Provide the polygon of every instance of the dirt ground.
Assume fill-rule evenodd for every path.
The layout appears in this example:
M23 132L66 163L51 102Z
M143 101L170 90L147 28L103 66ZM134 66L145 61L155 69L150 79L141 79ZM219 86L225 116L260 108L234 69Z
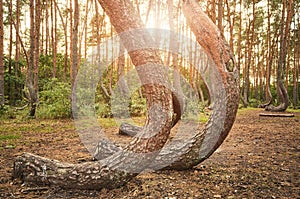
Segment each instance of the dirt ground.
M208 159L193 169L186 171L164 171L141 174L130 182L124 187L112 190L90 191L68 190L52 187L30 187L16 182L12 183L11 177L14 157L23 152L29 152L62 161L75 163L87 161L91 158L81 143L71 120L54 120L0 121L0 135L5 136L14 132L15 137L7 136L7 139L0 139L0 198L77 198L83 199L92 198L142 198L157 198L170 199L193 198L225 198L229 199L240 198L280 198L293 199L300 198L300 113L295 113L295 117L287 118L259 117L259 113L264 111L257 110L243 110L239 112L233 128L228 137L217 151ZM116 128L108 128L106 131L116 135Z

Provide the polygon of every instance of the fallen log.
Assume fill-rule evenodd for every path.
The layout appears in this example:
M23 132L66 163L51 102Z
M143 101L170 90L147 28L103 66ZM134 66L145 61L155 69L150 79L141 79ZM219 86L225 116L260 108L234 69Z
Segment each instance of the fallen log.
M264 117L294 117L294 114L288 113L259 113L259 116Z
M142 127L136 126L126 123L122 123L119 128L119 134L121 135L125 135L134 137L136 134L142 130Z

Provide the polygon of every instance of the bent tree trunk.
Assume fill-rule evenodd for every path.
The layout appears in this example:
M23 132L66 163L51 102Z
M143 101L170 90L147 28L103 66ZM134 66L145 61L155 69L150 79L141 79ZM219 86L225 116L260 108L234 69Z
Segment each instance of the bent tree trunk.
M187 169L196 165L211 155L225 139L234 122L239 100L238 77L238 69L235 65L234 58L220 31L201 10L198 4L193 1L184 1L184 13L189 25L196 36L198 42L206 53L210 61L209 71L203 71L200 66L196 66L199 71L205 73L213 84L208 86L214 103L213 111L208 122L203 129L195 125L185 125L183 136L170 140L164 146L172 126L173 113L171 92L167 88L168 84L165 79L165 71L155 67L151 67L152 72L148 70L144 73L137 68L138 73L142 80L146 82L155 79L159 84L152 86L148 84L144 85L149 113L144 127L137 134L132 143L123 150L103 140L94 149L100 161L83 163L77 165L62 163L30 154L25 154L16 159L13 176L22 178L25 182L46 185L52 184L67 188L91 189L114 188L122 185L145 169L160 169L164 168L177 169ZM99 1L109 16L118 33L143 26L129 1L118 1L100 0ZM150 36L144 32L140 38L136 33L130 36L130 31L122 41L130 55L133 62L137 66L150 63L161 64L155 50L142 49L133 45L147 46ZM159 109L152 109L154 104L159 104ZM133 48L140 49L131 51L127 49ZM143 76L143 74L149 75L149 79ZM89 119L88 115L82 119ZM126 14L130 12L131 18ZM139 154L138 159L134 153ZM88 127L93 130L93 125ZM146 139L149 135L153 137ZM136 172L128 172L128 170Z
M286 66L287 52L288 46L289 44L287 40L289 33L292 19L293 15L293 0L289 0L287 1L283 1L282 16L281 22L280 39L280 52L278 61L277 74L277 93L281 102L282 103L275 107L271 105L266 107L265 109L266 111L279 112L285 112L289 105L289 98L288 94L287 89L284 85L284 70ZM285 17L286 13L287 11L287 16Z
M183 6L186 19L193 32L196 36L197 41L202 47L210 59L210 70L209 74L204 74L204 80L206 75L210 76L212 83L208 85L212 99L214 99L214 106L209 120L203 129L190 123L183 124L182 132L176 133L180 135L169 141L161 151L154 162L149 167L149 169L175 169L180 170L192 168L210 156L220 145L224 140L229 132L234 122L239 102L239 73L238 68L235 64L234 57L229 46L226 42L223 35L210 19L206 16L197 3L192 1L185 1ZM123 134L133 135L137 134L140 128L129 124L122 124L119 131ZM119 150L117 147L110 151L106 150L108 156ZM98 153L94 155L99 158L104 155L103 153ZM200 69L200 72L208 73L207 72Z
M133 6L129 0L118 0L114 1L106 0L98 0L105 11L109 16L112 23L118 33L129 32L122 39L123 44L128 49L133 48L140 49L128 52L133 62L137 67L138 73L142 81L145 81L144 88L147 101L148 115L144 127L137 137L123 150L116 153L102 161L96 162L89 162L75 165L73 164L62 163L34 155L26 153L16 158L14 166L14 178L21 178L24 182L39 185L56 185L65 188L88 189L114 188L122 185L127 182L147 167L152 161L166 142L172 125L173 113L171 92L168 88L167 75L164 70L155 66L161 64L159 54L154 49L143 49L138 46L147 46L147 44L152 42L151 37L144 32L130 32L130 30L143 27L143 24ZM76 85L80 84L81 79L78 76L74 91L79 94L74 98L73 107L77 112L81 107L77 107L76 100L80 100L80 94L80 90L76 90ZM139 66L147 64L150 68L147 71L139 70ZM80 115L76 115L73 117L86 117L87 120L89 116ZM93 130L89 125L86 130ZM158 84L152 84L148 82L154 82ZM87 125L92 121L86 121ZM81 70L86 70L83 66Z

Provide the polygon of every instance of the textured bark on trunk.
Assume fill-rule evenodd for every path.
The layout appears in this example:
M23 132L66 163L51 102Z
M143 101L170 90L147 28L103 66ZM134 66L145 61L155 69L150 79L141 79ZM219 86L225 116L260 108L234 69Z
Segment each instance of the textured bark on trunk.
M3 22L3 3L1 0L0 7L0 106L4 104L5 100L4 95L4 47L3 49L4 43L3 44L4 39L4 32L3 27L4 29Z

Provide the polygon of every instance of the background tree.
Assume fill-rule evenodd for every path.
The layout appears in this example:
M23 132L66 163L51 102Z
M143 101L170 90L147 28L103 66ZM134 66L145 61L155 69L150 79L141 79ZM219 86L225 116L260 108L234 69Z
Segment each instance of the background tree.
M79 9L79 5L78 0L74 0L74 14L73 16L74 22L72 26L71 25L72 31L71 39L72 37L71 46L72 50L71 63L71 78L72 88L74 87L74 83L76 78L77 72L79 65L79 60L78 41L78 30L80 14Z
M294 5L293 0L285 0L283 1L282 12L281 22L280 35L280 49L278 62L277 73L277 94L281 100L281 104L279 106L275 107L272 106L266 107L266 110L273 111L285 111L288 107L289 103L289 99L287 89L284 84L284 73L286 66L287 60L287 51L289 44L290 43L286 40L289 38L289 34L290 26L292 21Z
M30 0L30 53L28 67L27 71L26 84L29 92L28 97L30 101L30 109L29 116L34 117L36 112L36 109L38 101L38 74L39 52L39 47L40 19L41 9L40 0Z
M3 1L1 1L0 4L0 105L3 105L5 101L3 100L5 99L4 96L4 48L3 44L4 40L3 17Z

